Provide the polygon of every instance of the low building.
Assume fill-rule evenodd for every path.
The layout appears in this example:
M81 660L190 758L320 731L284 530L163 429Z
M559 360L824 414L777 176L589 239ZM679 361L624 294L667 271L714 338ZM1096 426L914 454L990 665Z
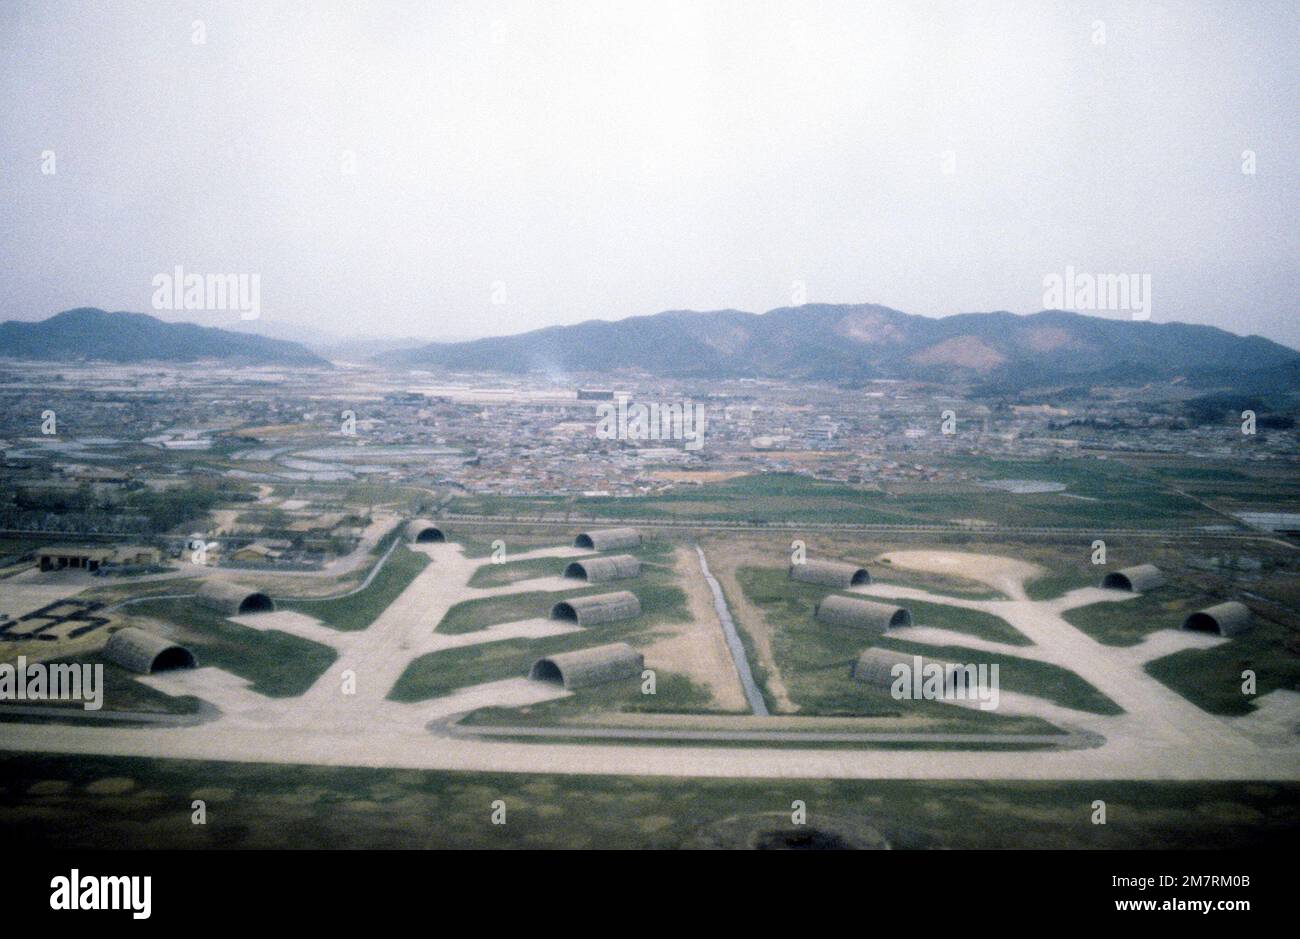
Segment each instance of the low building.
M577 622L581 626L585 627L634 618L642 614L641 605L636 595L628 591L618 591L610 593L571 598L555 603L551 611L551 619Z
M629 555L615 555L587 559L571 562L564 569L564 577L584 580L591 583L597 583L620 579L636 577L640 575L640 562L636 557Z
M161 555L157 548L142 546L119 546L113 547L61 545L40 548L35 552L40 571L77 570L96 571L103 567L111 565L144 565L159 564Z
M852 671L852 676L855 680L882 689L893 689L896 682L905 679L909 684L922 682L929 666L938 666L938 689L942 697L950 697L955 688L958 672L961 667L948 662L896 650L872 647L862 651Z
M196 597L199 604L219 612L226 616L275 611L274 602L266 594L229 582L210 579L199 588Z
M862 629L882 634L888 629L910 626L912 622L911 612L904 608L861 598L832 595L819 602L815 609L815 617L819 622Z
M625 642L605 645L547 656L536 660L530 670L529 679L560 683L567 690L592 686L639 675L644 667L644 657Z
M445 534L439 525L428 519L420 518L408 522L405 528L406 541L411 544L424 543L437 543L446 541Z
M1181 625L1184 630L1212 632L1224 636L1234 636L1248 631L1252 628L1251 611L1246 605L1237 601L1227 601L1190 614Z
M158 671L180 668L194 668L198 662L190 650L163 637L135 627L129 627L113 632L104 648L103 655L107 660L137 673L148 674Z
M821 560L806 560L800 563L792 563L789 567L789 578L793 580L843 589L852 586L870 584L870 576L866 568L844 562Z
M1163 585L1165 581L1163 573L1154 564L1141 564L1105 574L1100 585L1103 589L1112 589L1140 593L1155 589Z
M111 548L64 545L60 546L40 548L36 551L39 569L44 572L71 569L95 571L105 564L110 563L113 552Z
M638 529L628 527L580 532L575 538L574 547L591 549L601 551L633 548L640 547L642 543L642 536Z

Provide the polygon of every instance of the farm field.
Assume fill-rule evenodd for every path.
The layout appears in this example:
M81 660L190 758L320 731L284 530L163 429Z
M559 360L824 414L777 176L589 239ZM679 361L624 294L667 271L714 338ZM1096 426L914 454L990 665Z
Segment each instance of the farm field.
M815 480L802 475L775 473L730 479L664 495L613 499L582 497L565 501L543 497L470 497L453 499L452 512L523 517L554 513L636 520L829 523L867 525L942 524L973 519L983 524L1002 527L1157 528L1224 524L1225 518L1179 490L1167 477L1139 472L1119 464L1083 458L1048 461L1017 461L952 457L947 464L972 478L970 484L936 488L900 482L888 484L883 490ZM1064 485L1062 492L1014 493L978 486L976 480L1024 479L1040 479Z

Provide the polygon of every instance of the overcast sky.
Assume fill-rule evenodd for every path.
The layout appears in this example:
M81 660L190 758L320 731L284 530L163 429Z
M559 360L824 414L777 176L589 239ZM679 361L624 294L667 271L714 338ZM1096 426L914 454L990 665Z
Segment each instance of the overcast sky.
M1153 320L1209 323L1298 345L1300 19L1294 2L1126 3L882 3L488 3L4 3L0 23L0 318L36 319L81 305L152 312L153 276L181 264L188 272L260 274L262 320L268 329L305 326L340 334L464 337L682 308L768 310L805 297L810 302L874 302L921 314L1042 308L1045 275L1077 272L1150 274ZM192 311L186 318L227 328L240 322L231 311Z

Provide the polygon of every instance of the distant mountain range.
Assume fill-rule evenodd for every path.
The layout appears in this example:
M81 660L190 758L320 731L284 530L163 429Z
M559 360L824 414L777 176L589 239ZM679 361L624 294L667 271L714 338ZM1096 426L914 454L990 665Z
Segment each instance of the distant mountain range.
M1287 392L1300 387L1300 353L1259 336L1241 337L1211 326L1110 319L1056 310L1021 316L1006 312L972 313L936 318L912 315L881 306L813 304L756 314L734 310L708 312L672 311L614 321L592 321L503 337L435 344L378 355L376 360L409 367L473 371L570 373L635 371L681 378L722 376L820 380L852 384L875 379L911 379L967 383L988 390L1111 383L1124 385L1180 378L1197 387Z
M95 308L79 308L60 313L40 322L8 321L0 324L0 357L66 361L105 361L123 363L154 361L180 363L212 358L234 364L330 367L329 361L314 354L299 343L187 323L168 323L147 314L124 312L111 313Z
M707 312L681 311L547 328L510 336L392 349L403 340L350 340L344 357L355 359L374 352L373 361L398 367L572 376L584 373L642 373L679 378L748 377L826 381L851 386L875 379L910 379L963 384L992 394L1038 388L1120 385L1179 379L1196 388L1284 396L1300 390L1300 353L1259 336L1241 337L1216 327L1102 318L1057 310L1024 316L1003 312L961 314L940 318L910 315L881 306L816 304L756 314L734 310ZM0 324L0 356L61 361L96 360L119 362L219 360L231 364L329 367L329 362L300 343L252 333L164 321L149 315L81 307L38 322L9 321Z

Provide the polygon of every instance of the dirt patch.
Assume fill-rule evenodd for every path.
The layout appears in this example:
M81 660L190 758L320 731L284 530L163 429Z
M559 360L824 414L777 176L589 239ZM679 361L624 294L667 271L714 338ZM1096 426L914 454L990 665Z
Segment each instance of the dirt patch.
M773 698L776 711L790 713L798 711L798 706L793 703L775 661L771 645L771 636L764 614L749 602L735 575L738 568L744 566L771 566L774 557L785 557L759 547L752 542L735 540L723 544L707 541L701 541L711 571L722 586L733 618L737 626L751 641L757 660L750 665L760 667L764 674L763 682L769 695Z
M651 478L677 482L713 483L726 481L731 479L748 475L745 471L697 471L663 470L648 474Z
M903 570L914 570L971 580L990 586L1013 597L1023 597L1023 583L1046 573L1040 566L1029 562L1001 556L949 551L911 550L883 553L878 560L887 561L892 567Z
M1005 357L978 337L972 336L959 336L942 342L912 355L909 361L924 365L952 365L982 371L989 370L1005 362Z
M686 593L690 620L660 628L661 637L644 650L648 662L668 671L686 675L695 683L707 687L712 695L714 706L722 710L747 711L747 703L712 601L712 595L699 567L694 551L680 547L674 549L673 566L676 582Z

